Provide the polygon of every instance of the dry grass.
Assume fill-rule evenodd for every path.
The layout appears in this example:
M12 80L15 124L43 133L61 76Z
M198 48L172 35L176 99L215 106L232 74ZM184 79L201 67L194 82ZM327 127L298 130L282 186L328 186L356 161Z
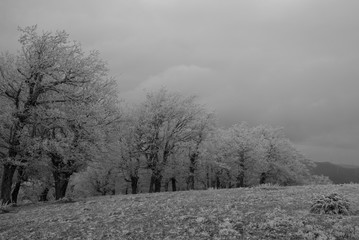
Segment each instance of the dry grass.
M0 239L150 239L275 239L359 239L359 219L357 215L359 203L359 185L344 185L313 186L291 187L268 187L244 189L230 189L168 193L97 197L78 201L74 203L53 203L24 206L11 209L10 213L0 214ZM309 213L310 207L314 200L323 195L327 195L334 192L341 194L349 200L352 214L347 216L335 215L321 215Z

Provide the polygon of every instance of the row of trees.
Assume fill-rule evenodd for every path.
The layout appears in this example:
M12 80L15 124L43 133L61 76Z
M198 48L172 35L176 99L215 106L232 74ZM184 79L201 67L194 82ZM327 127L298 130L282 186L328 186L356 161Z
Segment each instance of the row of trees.
M87 170L79 174L74 184L79 184L81 191L86 184L93 194L110 194L119 190L124 193L155 192L181 189L182 190L217 188L248 187L267 183L283 185L291 185L321 183L329 183L328 178L311 175L309 169L315 166L298 151L284 135L283 129L263 125L252 127L245 123L238 124L226 129L218 128L215 123L215 116L197 103L195 98L187 97L162 89L148 94L144 102L128 111L126 120L120 123L120 130L114 150L115 158L109 158L106 164L90 166ZM121 187L116 188L116 183Z
M69 41L66 32L44 32L39 35L36 26L19 29L21 49L16 56L4 52L0 58L0 96L1 100L0 127L0 156L2 169L1 196L3 203L16 202L20 187L32 181L42 187L38 194L40 200L46 200L49 190L53 189L56 200L64 197L71 177L75 172L77 189L82 190L86 184L96 192L103 194L115 194L115 181L121 180L131 185L131 193L139 193L139 181L148 184L148 192L159 192L163 186L167 191L170 182L173 190L177 190L177 186L182 180L188 189L215 187L246 187L268 182L286 185L307 183L311 178L308 169L311 165L292 145L285 137L282 130L264 126L252 127L242 123L227 129L218 129L215 125L214 115L197 102L196 98L169 92L165 89L148 93L145 101L139 105L127 107L120 104L116 82L107 76L107 67L96 52L84 53L78 43Z

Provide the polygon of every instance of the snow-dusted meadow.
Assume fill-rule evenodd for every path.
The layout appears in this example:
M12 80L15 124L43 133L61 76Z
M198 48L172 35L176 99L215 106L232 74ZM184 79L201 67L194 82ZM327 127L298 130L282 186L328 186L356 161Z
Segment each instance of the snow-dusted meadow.
M198 191L169 192L154 194L120 195L82 199L69 203L56 202L43 204L22 206L11 209L10 213L0 214L0 239L286 239L359 239L359 185L353 184L345 185L322 185L312 186L282 187L266 185L261 187L251 188L229 189ZM310 208L315 199L326 194L337 193L347 198L350 203L351 214L347 216L341 215L321 215L309 213Z

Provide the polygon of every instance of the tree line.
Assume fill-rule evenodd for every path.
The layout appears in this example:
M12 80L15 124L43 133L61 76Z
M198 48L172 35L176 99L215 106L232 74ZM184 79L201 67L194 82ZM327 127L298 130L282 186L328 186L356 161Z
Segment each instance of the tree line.
M20 36L19 41L21 48L16 55L5 52L0 55L0 126L1 198L3 203L16 203L20 191L27 186L36 186L36 197L44 202L51 191L55 199L64 198L69 188L80 193L85 191L87 195L102 194L116 194L116 182L121 182L127 186L126 193L155 192L183 189L195 189L245 187L266 183L285 185L306 184L317 182L327 182L326 178L310 175L309 170L314 164L297 151L285 136L282 129L265 126L252 127L244 123L239 123L227 129L222 129L217 126L214 114L198 103L197 98L161 89L147 93L146 99L142 103L135 105L126 105L120 100L119 87L116 80L108 76L108 69L96 50L85 54L79 43L70 41L67 33L63 31L39 33L36 26L19 28ZM147 189L140 188L139 183L147 185Z

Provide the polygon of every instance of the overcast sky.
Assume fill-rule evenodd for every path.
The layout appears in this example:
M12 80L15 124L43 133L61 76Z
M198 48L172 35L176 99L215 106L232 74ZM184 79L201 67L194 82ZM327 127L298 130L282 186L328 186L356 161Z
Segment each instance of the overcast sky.
M72 39L81 42L85 50L95 49L101 51L101 57L107 61L112 75L118 79L122 96L132 102L140 99L144 89L151 90L162 86L188 94L195 94L211 108L216 110L220 122L224 127L243 120L253 125L264 123L283 127L289 138L309 158L315 161L330 161L338 163L359 165L359 0L353 0L169 0L108 0L104 1L76 0L51 1L47 0L0 0L0 51L9 50L13 52L19 48L17 27L37 24L40 30L66 30Z

